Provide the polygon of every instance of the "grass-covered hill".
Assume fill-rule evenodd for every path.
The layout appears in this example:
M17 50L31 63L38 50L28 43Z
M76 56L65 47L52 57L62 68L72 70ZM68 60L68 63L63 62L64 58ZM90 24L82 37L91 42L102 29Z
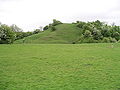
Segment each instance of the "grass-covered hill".
M52 29L50 27L49 29L37 34L24 38L25 39L24 43L36 43L38 44L41 43L39 44L44 43L42 44L47 43L72 43L79 40L79 38L81 34L81 30L77 27L76 26L75 24L62 24L55 26L56 30L54 31L50 30ZM23 39L21 39L16 41L14 42L16 43L23 43Z
M69 43L68 44L74 43L72 44L79 43L111 43L120 42L120 26L117 26L113 24L114 25L109 25L103 22L100 22L99 20L91 22L84 22L78 21L75 23L68 24L66 23L61 23L60 21L54 20L53 19L53 23L48 25L44 27L44 31L37 34L32 35L16 41L13 43L25 43L42 44L57 44L55 43L59 44L63 43L65 44Z

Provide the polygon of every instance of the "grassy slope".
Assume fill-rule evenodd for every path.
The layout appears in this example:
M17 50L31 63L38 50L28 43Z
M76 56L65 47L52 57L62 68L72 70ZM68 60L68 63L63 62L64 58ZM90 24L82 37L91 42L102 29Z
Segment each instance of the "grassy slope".
M119 90L120 88L120 44L115 44L113 48L111 48L111 44L89 44L73 45L65 44L67 45L62 44L62 45L59 44L55 45L51 44L51 45L46 44L40 45L36 44L36 45L31 44L17 45L13 44L15 45L0 45L0 90Z
M78 40L80 36L80 29L78 28L73 24L60 24L62 25L57 25L56 28L58 30L54 31L48 30L38 34L30 36L31 37L26 37L25 39L25 43L37 43L37 44L41 43L45 44L43 43L49 43L47 44L52 43L72 43L74 41ZM22 43L22 40L19 40L14 43Z

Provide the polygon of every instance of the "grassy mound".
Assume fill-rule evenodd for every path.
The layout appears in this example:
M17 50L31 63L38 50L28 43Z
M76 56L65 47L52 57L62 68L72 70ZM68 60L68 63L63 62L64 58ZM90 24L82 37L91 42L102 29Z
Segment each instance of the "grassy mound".
M68 44L66 43L72 43L78 41L80 37L81 33L81 32L80 28L76 27L76 25L74 24L62 24L55 26L56 30L55 31L51 31L51 29L49 29L41 33L27 37L26 36L25 41L24 43L28 43L39 44L50 44L55 43L53 44L57 43L62 44L62 43L66 44L64 43ZM23 43L23 41L23 39L15 41L15 43Z

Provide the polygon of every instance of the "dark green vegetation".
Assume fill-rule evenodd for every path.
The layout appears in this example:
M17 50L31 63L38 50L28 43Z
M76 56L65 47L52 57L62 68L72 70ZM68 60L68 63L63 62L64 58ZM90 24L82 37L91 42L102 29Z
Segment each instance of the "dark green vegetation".
M52 45L44 44L40 45L36 44L36 45L31 44L17 45L14 44L10 45L0 45L0 90L119 90L120 88L120 44L116 43L114 44L78 44L74 45L66 44L59 44L55 45L51 44Z
M15 39L15 35L11 28L9 26L5 25L0 25L0 44L6 43L7 44L13 43L13 42Z
M50 44L56 44L54 43L61 44L68 44L85 43L113 43L120 42L120 26L116 26L115 24L109 25L103 22L100 22L99 20L91 22L86 22L78 21L75 23L70 24L64 23L61 22L55 19L54 18L53 23L52 23L48 25L43 28L44 31L41 31L41 29L37 29L32 32L23 32L22 29L21 29L15 25L10 26L10 27L6 25L0 25L0 43L13 43L14 40L16 44L17 43L26 43L41 44L45 44L43 43ZM12 35L11 33L12 31Z
M120 42L120 26L117 26L113 24L114 25L107 25L106 23L102 22L99 21L99 20L92 22L84 22L78 21L75 23L69 24L61 23L60 21L54 20L53 19L53 23L48 25L44 27L44 31L35 35L30 36L25 38L25 42L24 43L34 43L41 44L48 43L46 44L54 43L52 44L58 43L56 44L65 43L63 44L67 43L69 44L73 43L71 44L82 43L113 43ZM23 41L22 39L15 42L16 43L23 43Z

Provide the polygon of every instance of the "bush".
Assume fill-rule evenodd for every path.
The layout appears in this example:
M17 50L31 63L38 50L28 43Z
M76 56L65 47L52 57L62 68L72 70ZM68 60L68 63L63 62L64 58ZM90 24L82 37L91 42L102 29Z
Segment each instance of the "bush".
M106 37L104 37L102 41L104 43L110 43L110 39Z
M54 31L57 29L53 26L51 26L51 30Z
M83 22L79 22L78 24L77 22L77 27L82 28L83 30L83 26L87 23ZM87 28L87 30L88 30L88 29Z
M50 27L48 25L44 27L43 30L46 30Z
M79 39L78 42L78 43L82 43L84 39L84 35L82 34Z
M33 31L33 34L37 34L41 32L40 29L37 29Z
M88 30L86 30L84 34L84 36L85 38L92 37L91 32Z
M80 23L80 21L76 21L76 23Z
M82 29L83 28L85 30L90 30L90 28L87 24L83 25Z
M114 38L111 37L109 38L111 43L116 43L118 41Z
M53 26L55 26L61 24L63 23L55 19L53 19L52 27Z
M113 35L113 37L117 40L119 40L120 38L120 34L117 32L116 31Z
M77 24L74 22L72 22L72 24Z
M93 34L93 38L96 40L101 40L103 37L100 30L94 30L92 36Z
M83 43L97 43L96 40L93 39L93 37L88 37L90 38L85 38L83 41Z

